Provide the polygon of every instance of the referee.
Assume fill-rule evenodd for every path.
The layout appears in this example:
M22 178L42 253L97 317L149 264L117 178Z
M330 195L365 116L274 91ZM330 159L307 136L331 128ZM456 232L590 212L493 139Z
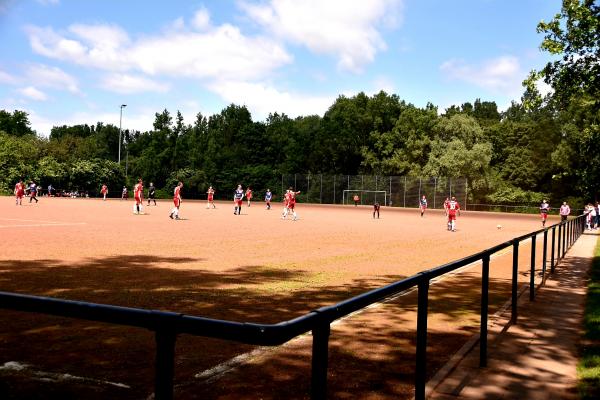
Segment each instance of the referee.
M148 190L148 206L150 206L150 202L153 201L155 206L157 205L155 198L155 195L156 189L152 182L150 182Z

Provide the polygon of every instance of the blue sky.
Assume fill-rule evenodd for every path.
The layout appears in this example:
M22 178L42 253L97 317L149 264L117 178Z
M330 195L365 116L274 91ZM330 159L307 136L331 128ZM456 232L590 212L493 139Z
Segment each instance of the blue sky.
M547 21L560 10L560 0L262 0L201 1L85 0L0 0L0 109L28 111L33 129L46 136L54 125L104 122L119 125L119 105L127 104L123 114L123 129L151 130L154 113L167 109L173 114L180 109L187 123L192 123L197 112L212 115L231 103L244 104L251 110L254 120L264 120L270 112L284 112L290 116L323 114L340 94L351 96L361 91L371 94L384 90L418 106L431 102L442 111L451 105L480 99L495 102L503 109L522 95L521 83L531 69L540 69L550 58L538 49L543 37L536 33L536 24L543 19Z

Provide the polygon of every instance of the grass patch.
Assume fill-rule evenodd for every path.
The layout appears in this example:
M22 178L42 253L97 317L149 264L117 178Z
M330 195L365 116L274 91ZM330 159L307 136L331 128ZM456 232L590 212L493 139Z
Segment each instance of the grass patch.
M587 296L584 320L584 326L585 332L581 350L581 357L578 366L578 386L581 399L600 399L600 245L597 244L595 250Z

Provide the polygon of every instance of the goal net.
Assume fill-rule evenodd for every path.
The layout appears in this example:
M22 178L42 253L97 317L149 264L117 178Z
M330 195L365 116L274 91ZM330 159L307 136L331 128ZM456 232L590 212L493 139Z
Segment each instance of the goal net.
M352 204L365 205L372 205L376 202L379 202L383 206L387 205L387 196L388 196L386 191L362 190L343 190L343 204Z

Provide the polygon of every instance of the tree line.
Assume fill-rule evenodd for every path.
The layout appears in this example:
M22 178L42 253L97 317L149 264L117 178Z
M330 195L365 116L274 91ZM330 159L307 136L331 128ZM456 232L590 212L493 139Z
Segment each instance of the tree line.
M62 126L53 127L48 138L36 135L31 129L26 113L0 111L0 176L2 189L8 192L19 178L30 179L59 188L77 189L95 192L105 183L117 194L123 185L131 186L138 177L168 191L180 180L184 181L187 195L193 197L205 192L210 184L227 197L239 182L260 191L269 186L277 188L282 174L301 173L391 175L422 177L463 177L468 178L470 201L496 203L519 202L538 202L543 196L556 201L593 199L596 194L594 184L589 178L598 172L593 170L600 146L586 133L587 115L585 99L563 111L548 104L529 110L515 101L505 112L499 112L496 103L477 100L448 108L442 113L431 103L422 109L400 99L397 95L381 92L372 96L360 93L352 97L340 96L322 116L315 115L290 118L284 114L273 113L264 121L254 121L247 107L232 104L217 114L207 117L198 112L193 124L187 124L178 110L173 117L167 109L156 113L152 131L124 131L121 164L117 163L119 128L109 124Z

